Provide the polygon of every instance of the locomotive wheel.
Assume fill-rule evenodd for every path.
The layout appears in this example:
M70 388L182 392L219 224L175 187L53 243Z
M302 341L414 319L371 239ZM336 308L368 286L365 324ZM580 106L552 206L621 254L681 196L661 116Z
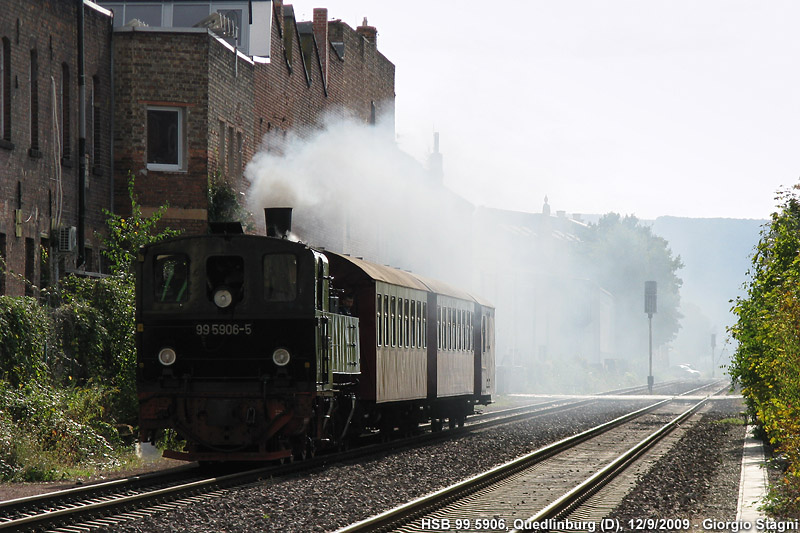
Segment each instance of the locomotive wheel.
M455 417L449 417L448 421L449 425L449 429L455 429L457 424L456 419Z
M441 419L435 419L431 421L431 428L433 432L438 432L442 431L443 427L443 420Z

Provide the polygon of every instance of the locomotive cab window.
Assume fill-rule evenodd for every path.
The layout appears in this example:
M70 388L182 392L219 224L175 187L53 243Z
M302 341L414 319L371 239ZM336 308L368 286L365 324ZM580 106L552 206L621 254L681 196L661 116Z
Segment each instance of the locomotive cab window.
M185 302L188 298L188 281L189 263L187 257L181 254L172 254L168 255L160 255L156 256L154 264L154 277L155 301L160 302L170 303Z
M210 301L221 308L226 308L235 303L242 300L244 280L244 259L239 256L212 256L207 259L206 264L207 288L207 295Z
M267 301L280 302L286 302L295 300L297 295L297 259L295 255L291 254L270 254L264 256L263 267L264 297Z

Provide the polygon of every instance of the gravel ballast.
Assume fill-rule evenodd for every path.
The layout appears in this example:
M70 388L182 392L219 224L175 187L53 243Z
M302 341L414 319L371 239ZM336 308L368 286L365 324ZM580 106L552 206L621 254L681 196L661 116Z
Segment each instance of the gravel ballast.
M114 527L115 531L140 532L180 531L195 532L220 531L232 532L263 531L330 531L363 519L481 472L571 434L619 416L625 410L619 404L603 403L562 414L473 433L451 441L433 444L354 464L336 464L319 471L296 477L271 480L255 486L228 491L220 497ZM618 518L668 516L680 518L712 517L727 520L735 519L743 428L730 423L715 424L711 421L737 416L741 408L738 402L722 402L683 438L673 450L678 456L665 458L647 473L615 514ZM656 493L647 487L657 487Z
M732 522L736 520L743 440L745 436L744 419L737 415L743 409L740 401L731 400L717 403L698 423L689 428L676 445L640 478L636 486L610 516L627 525L629 520L648 519L688 519L700 529L705 518L723 522Z

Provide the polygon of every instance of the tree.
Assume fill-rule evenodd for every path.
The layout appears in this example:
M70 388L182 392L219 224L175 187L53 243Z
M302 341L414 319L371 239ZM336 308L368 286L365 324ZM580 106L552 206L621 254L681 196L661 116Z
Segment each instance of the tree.
M602 287L611 293L615 301L615 339L617 351L621 356L629 358L639 357L647 353L646 315L644 311L644 291L645 281L655 280L658 285L658 311L653 320L653 345L658 346L674 340L680 328L681 315L679 311L681 281L676 272L683 267L680 257L674 257L665 239L654 234L649 226L643 224L633 215L622 217L614 212L602 217L591 229L586 253L587 271Z
M800 199L798 193L800 186L796 185L792 189L779 191L777 198L779 210L772 214L770 223L764 227L748 272L749 280L745 285L746 296L736 300L733 309L738 321L731 329L731 334L739 344L728 370L732 379L741 385L751 413L758 417L772 443L778 445L788 460L787 484L791 490L795 515L800 507L800 385L797 378L800 373Z
M182 232L168 228L156 233L158 223L166 212L168 205L160 206L154 213L148 217L143 216L141 207L138 203L134 191L134 180L133 173L128 173L128 192L131 205L131 213L127 218L103 209L106 216L109 233L108 237L101 236L106 248L103 252L109 260L112 273L117 274L131 274L134 261L139 248L144 245L178 235Z

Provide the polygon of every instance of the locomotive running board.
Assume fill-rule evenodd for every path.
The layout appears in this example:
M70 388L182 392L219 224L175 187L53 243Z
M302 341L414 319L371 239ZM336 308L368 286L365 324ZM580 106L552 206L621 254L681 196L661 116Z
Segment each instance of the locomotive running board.
M271 452L235 452L231 453L215 452L179 452L171 450L164 450L163 457L173 459L187 461L210 461L214 462L223 461L270 461L283 459L291 457L293 451L289 450L282 450Z

